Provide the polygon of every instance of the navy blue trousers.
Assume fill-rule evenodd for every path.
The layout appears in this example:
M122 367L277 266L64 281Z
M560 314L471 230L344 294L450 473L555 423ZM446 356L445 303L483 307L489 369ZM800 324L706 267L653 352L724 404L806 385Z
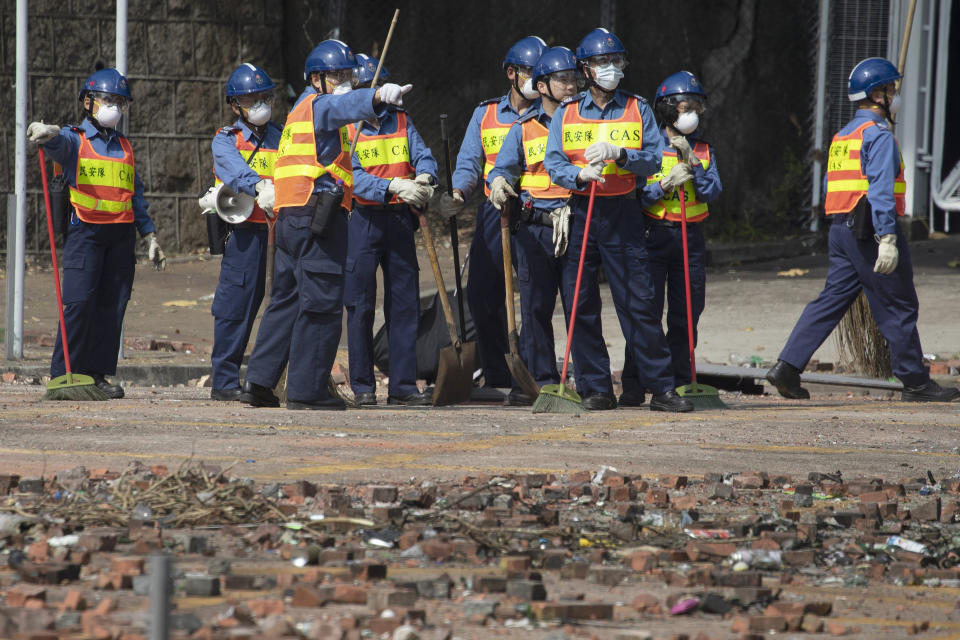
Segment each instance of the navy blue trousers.
M274 279L270 302L262 317L255 346L248 364L246 380L271 389L277 384L288 361L287 398L292 401L315 402L328 398L327 382L335 359L341 334L345 262L347 245L347 219L345 211L334 214L325 238L315 237L310 230L312 207L288 207L281 209L275 232L276 249Z
M682 238L682 228L666 226L648 218L646 235L650 274L654 290L654 302L658 316L662 317L666 299L667 319L666 340L671 353L672 373L676 388L691 382L687 325ZM706 255L706 245L701 223L688 223L687 227L691 288L691 303L695 345L698 339L697 330L698 320L705 307ZM622 381L624 391L643 391L631 350L626 347Z
M73 372L89 374L114 375L116 371L124 313L132 290L135 268L135 227L133 223L106 224L91 224L81 221L74 216L74 223L69 226L62 253L62 288L69 355ZM55 377L65 374L65 363L59 326L50 368L51 377Z
M929 380L929 373L923 363L922 350L916 325L919 305L913 282L913 273L908 244L898 226L896 230L899 255L898 265L892 274L881 275L872 271L879 251L874 239L857 240L851 232L852 217L841 213L834 220L829 233L829 266L824 288L817 298L806 306L779 357L800 370L804 369L813 354L831 333L863 289L879 329L888 342L894 374L906 386L921 386Z
M509 350L507 336L503 258L500 224L500 214L486 198L478 209L475 229L469 252L469 266L466 298L476 331L480 363L483 370L486 385L496 387L512 387L512 379L504 356Z
M623 335L638 367L641 384L658 395L673 388L670 357L654 298L644 234L646 223L638 201L631 197L597 197L595 201L581 285L572 343L573 360L578 390L584 395L603 393L612 394L609 358L602 332L601 317L602 307L597 273L601 264L607 277ZM571 197L569 204L574 215L562 282L568 300L572 304L585 223L588 197L575 195Z
M254 323L264 295L267 239L268 232L266 223L234 228L227 242L222 260L218 286L211 309L214 319L214 341L211 359L213 372L212 387L216 389L230 389L239 387L239 371Z
M561 287L565 257L555 258L551 227L535 224L521 224L512 240L512 244L521 300L521 328L519 336L520 355L538 385L557 384L560 380L556 362L553 318L558 292L561 292L562 304L567 318L568 302Z
M415 243L416 219L407 206L403 209L358 206L350 217L344 300L348 315L347 322L351 389L356 393L375 392L373 344L373 328L376 303L378 265L382 269L384 285L384 314L389 346L389 396L404 397L417 392L416 350L419 310L419 269Z

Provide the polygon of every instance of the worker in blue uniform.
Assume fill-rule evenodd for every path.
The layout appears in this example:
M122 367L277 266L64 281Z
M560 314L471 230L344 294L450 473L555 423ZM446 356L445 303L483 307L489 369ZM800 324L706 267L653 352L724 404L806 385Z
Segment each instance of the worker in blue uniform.
M598 269L603 265L625 340L639 368L642 383L652 391L651 410L680 412L693 411L693 404L675 393L669 353L656 310L644 235L646 224L636 193L648 177L661 169L663 141L650 107L643 98L618 89L627 62L625 48L617 36L602 27L589 32L579 44L575 55L590 88L561 103L552 120L546 147L545 165L553 182L573 191L569 204L574 216L562 281L569 300L573 301L591 183L597 183L572 342L574 370L585 410L610 410L617 406L612 387L609 358L602 332Z
M817 348L825 341L858 296L863 290L879 329L888 342L894 375L903 383L902 400L948 402L960 399L960 389L942 387L929 378L916 326L918 306L908 245L897 220L905 214L905 183L898 143L891 129L900 105L898 81L902 76L890 61L880 58L867 58L856 65L848 78L848 98L858 106L853 119L834 136L828 153L827 168L824 179L825 212L832 221L829 233L829 265L824 288L818 297L805 307L777 361L765 377L786 398L809 399L809 392L800 385L800 374Z
M274 83L263 69L250 63L244 63L237 67L228 78L225 88L226 98L237 118L233 125L221 128L211 143L216 178L233 191L258 198L253 211L245 221L231 226L221 262L219 281L211 309L214 319L214 341L211 362L213 371L211 399L225 401L238 400L241 393L239 371L251 332L264 295L267 239L267 216L273 217L274 192L272 184L273 167L282 129L271 120Z
M124 397L124 388L108 381L105 377L115 375L125 310L131 294L135 268L135 229L147 241L149 259L159 271L165 268L165 257L156 237L156 228L149 215L142 182L134 167L134 154L130 141L115 129L132 99L126 78L114 68L99 69L86 79L79 93L84 119L80 126L58 126L41 122L32 122L27 129L28 140L39 144L61 167L68 180L72 210L62 254L62 278L63 310L72 370L90 376L108 398L116 399ZM65 366L61 335L59 330L50 368L51 377L64 375Z
M661 170L649 178L640 195L642 208L647 217L647 246L656 313L662 317L666 295L667 325L666 339L670 349L675 387L691 383L679 190L684 189L691 293L691 307L695 345L697 340L697 324L705 306L706 248L703 224L709 213L707 205L720 195L722 188L713 147L703 139L698 126L707 96L695 75L686 70L668 76L658 87L654 101L654 110L660 122L660 133L664 147ZM641 406L646 398L630 349L626 349L622 378L623 392L619 399L619 406Z
M350 384L358 406L377 405L373 349L373 326L376 303L378 265L383 273L384 299L383 310L389 345L389 377L388 404L423 406L432 404L432 391L420 391L417 386L416 346L419 312L419 270L415 240L418 219L411 207L423 209L434 194L438 166L407 113L400 107L389 107L377 118L364 121L352 160L354 179L354 207L349 220L344 299L347 312ZM354 88L369 87L374 78L379 61L364 54L357 54L357 72L354 77ZM384 66L377 80L389 80L389 72ZM348 126L351 141L355 135L355 125Z
M347 242L347 209L352 197L352 162L345 126L351 122L376 118L384 113L386 104L402 105L402 96L413 87L388 83L379 88L351 90L356 57L345 43L333 39L320 42L307 57L303 76L308 84L287 118L278 149L273 182L277 215L274 283L269 304L263 316L239 400L255 406L279 406L279 400L272 392L287 365L287 409L345 409L343 399L329 395L328 381L340 341Z
M485 182L496 161L497 155L511 124L528 109L538 94L532 83L533 67L546 47L545 41L535 36L528 36L515 43L508 51L502 65L511 87L507 95L482 101L473 113L459 151L452 182L452 196L444 195L441 210L447 215L454 215L460 211L476 187L482 185L489 196ZM513 385L504 355L509 351L506 326L505 293L499 212L485 198L478 207L474 233L469 252L469 267L466 297L476 331L480 362L486 387L508 388Z
M569 231L570 210L566 203L570 193L569 189L553 184L543 164L546 139L552 118L560 102L577 93L576 60L572 51L565 47L551 47L542 54L534 67L532 80L540 96L511 126L497 156L496 162L488 177L490 202L501 211L508 198L519 196L521 200L520 217L511 243L520 290L522 326L519 337L520 355L537 384L541 386L560 382L556 364L553 319L558 292L566 294L560 286ZM531 405L534 401L515 383L504 403L509 406ZM568 309L568 300L561 298L564 309Z

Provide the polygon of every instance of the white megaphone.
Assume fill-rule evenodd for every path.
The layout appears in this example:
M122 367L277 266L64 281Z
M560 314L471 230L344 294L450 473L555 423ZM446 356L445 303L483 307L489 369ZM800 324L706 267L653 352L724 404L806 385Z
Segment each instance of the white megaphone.
M224 184L219 184L209 189L199 200L199 204L205 213L215 211L221 219L231 224L239 224L247 220L253 211L255 201L254 197L243 193L235 193Z

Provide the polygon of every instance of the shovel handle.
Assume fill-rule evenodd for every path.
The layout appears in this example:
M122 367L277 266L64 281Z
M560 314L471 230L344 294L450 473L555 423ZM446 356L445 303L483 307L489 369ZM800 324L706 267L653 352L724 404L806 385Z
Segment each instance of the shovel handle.
M418 217L420 224L420 229L423 235L424 243L434 275L452 345L459 351L461 343L458 337L451 306L446 290L435 247L430 229L424 211L411 207Z
M504 205L500 215L501 237L503 260L505 295L505 304L507 313L508 333L512 335L516 330L515 309L514 305L515 299L513 283L513 266L509 224L511 206L515 200L511 198Z
M38 150L48 231L55 287L58 304L58 310L65 369L69 385L73 382L63 307L63 303L53 225L51 203L46 170L45 155L42 146L38 146Z
M686 301L686 314L688 333L688 342L690 363L691 383L696 384L696 374L694 332L692 316L691 290L686 213L685 190L685 185L679 185L679 190L681 214L681 228L684 272L685 295Z

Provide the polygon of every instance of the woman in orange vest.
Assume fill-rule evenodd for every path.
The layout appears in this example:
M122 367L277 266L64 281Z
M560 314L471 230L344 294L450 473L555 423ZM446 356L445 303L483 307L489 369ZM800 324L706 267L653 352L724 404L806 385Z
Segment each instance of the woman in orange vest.
M918 303L908 245L897 220L905 214L905 185L899 147L891 128L899 108L898 81L902 76L890 61L880 58L869 58L859 62L848 78L848 98L858 106L854 118L835 135L829 149L824 185L825 212L832 221L829 234L829 266L825 286L819 296L805 307L775 365L765 377L785 398L809 399L809 392L800 386L800 373L863 289L879 329L889 345L894 374L903 384L902 400L951 402L960 399L960 389L943 388L929 378L917 329Z
M698 79L686 70L671 75L658 85L653 107L661 123L660 130L664 145L661 170L648 178L640 196L647 219L646 240L657 315L663 314L665 295L667 300L667 342L670 349L675 385L679 387L690 383L690 369L687 324L679 190L684 189L691 287L691 306L695 343L697 338L697 323L705 305L706 249L702 223L709 214L707 203L719 197L722 188L712 146L703 140L698 127L706 96ZM645 396L630 349L626 349L622 378L623 392L619 399L620 406L641 406Z
M97 386L110 398L118 399L124 396L123 388L106 380L106 375L115 376L124 315L134 279L136 230L147 240L149 256L157 270L165 268L165 257L156 238L156 228L147 211L143 185L135 169L133 150L129 140L115 129L132 98L126 78L113 68L97 70L84 83L79 94L85 118L79 126L58 127L40 122L30 123L27 132L30 140L43 145L44 150L62 167L70 186L70 200L73 210L63 249L62 278L64 312L72 370L92 376ZM50 368L52 377L63 376L65 369L59 330Z
M407 114L402 108L388 108L381 116L362 123L360 136L352 159L354 178L354 208L349 220L344 301L348 315L347 321L350 383L358 406L377 405L373 347L373 326L376 304L377 266L383 271L384 301L383 310L389 345L389 377L388 404L423 406L432 404L432 392L418 390L416 348L419 314L419 269L414 235L419 222L410 207L423 208L432 196L436 185L437 163ZM379 61L364 54L357 54L357 72L354 77L354 88L370 86ZM378 78L386 81L390 75L384 66ZM348 129L351 141L356 131L353 124Z

